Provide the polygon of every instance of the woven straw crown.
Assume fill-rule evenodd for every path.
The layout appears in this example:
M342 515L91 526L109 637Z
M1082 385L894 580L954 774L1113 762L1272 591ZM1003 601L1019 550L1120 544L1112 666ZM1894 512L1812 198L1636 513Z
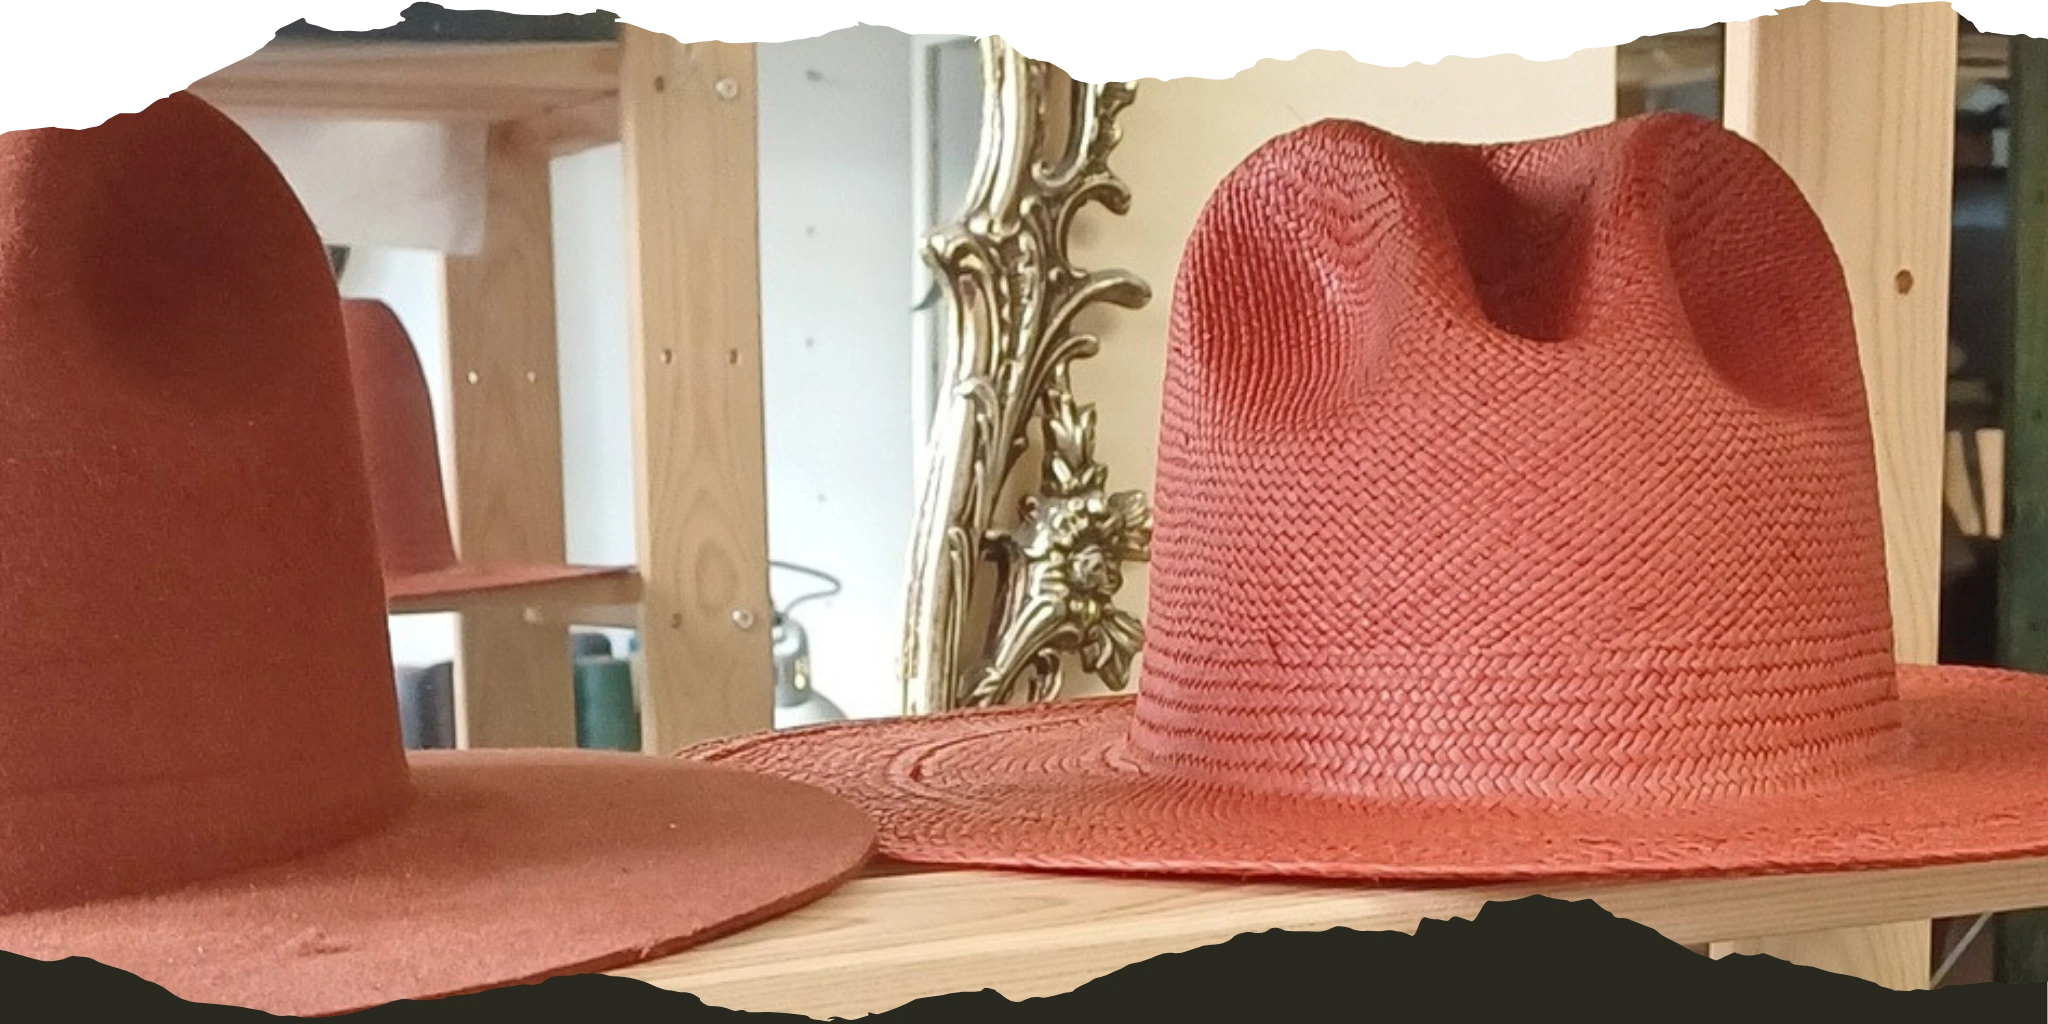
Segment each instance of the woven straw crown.
M1162 423L1146 673L1125 756L1166 777L1293 793L1459 800L1713 797L1757 792L1866 770L1902 752L1873 449L1847 290L1823 228L1790 179L1761 151L1696 118L1662 114L1545 142L1481 148L1408 142L1353 122L1324 122L1269 143L1221 183L1194 231L1176 290Z

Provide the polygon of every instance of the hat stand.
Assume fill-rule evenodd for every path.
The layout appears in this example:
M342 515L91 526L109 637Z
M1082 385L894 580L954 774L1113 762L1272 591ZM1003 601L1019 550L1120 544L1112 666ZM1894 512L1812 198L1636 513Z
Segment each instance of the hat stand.
M755 224L753 49L746 44L690 44L621 24L608 40L583 31L571 41L422 41L380 37L309 41L289 35L194 84L191 91L228 113L304 119L488 122L485 241L479 254L446 258L452 527L463 558L559 564L564 547L549 159L615 141L623 148L628 235L638 553L634 572L508 592L391 604L393 614L455 612L462 616L457 664L458 727L463 747L574 747L576 737L567 629L571 624L636 628L641 641L642 751L665 754L697 741L770 727L772 717Z
M1709 954L1761 952L1907 989L1927 985L1932 961L1927 921L2048 904L2048 858L1908 869L1717 879L1416 888L1132 879L884 866L775 924L618 972L734 1009L851 1017L892 1008L917 997L989 987L1014 1000L1063 992L1131 963L1269 928L1411 930L1424 918L1471 917L1485 902L1535 893L1587 900ZM747 46L639 46L628 33L618 93L637 234L635 284L648 306L635 319L640 370L642 582L654 736L677 741L768 726L767 638L700 609L744 609L766 624L766 559L759 499L758 375L754 374L750 278L717 275L750 260L712 260L711 248L750 240L751 217L707 212L751 210L752 119L743 88L720 100L715 82L745 82ZM1948 5L1918 4L1881 8L1819 3L1730 28L1726 61L1726 121L1769 149L1807 189L1842 258L1857 312L1878 451L1899 657L1910 663L1934 658L1941 504L1943 355L1956 23ZM485 60L359 61L354 79L320 80L321 60L279 61L262 53L225 92L389 105L392 89L364 85L375 74L415 83L418 109L516 94ZM703 551L745 566L746 593L702 593L699 581L662 574ZM1198 131L1212 110L1169 112L1138 101L1129 134ZM684 523L647 494L721 495L716 515ZM555 112L520 123L568 129L577 122L577 75L564 72ZM691 459L715 428L731 461ZM705 674L684 675L693 641ZM715 188L725 203L680 203ZM694 399L715 421L686 419Z

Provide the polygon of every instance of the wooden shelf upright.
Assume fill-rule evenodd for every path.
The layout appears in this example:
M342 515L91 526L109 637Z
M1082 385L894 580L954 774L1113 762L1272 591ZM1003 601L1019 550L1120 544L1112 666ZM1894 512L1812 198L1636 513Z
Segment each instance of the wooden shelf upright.
M681 44L669 37L622 25L618 41L591 43L276 43L194 84L191 91L229 112L312 119L427 120L483 124L488 127L486 221L481 253L446 259L452 527L463 557L560 561L564 544L549 160L613 141L622 145L627 228L638 558L633 578L582 582L563 592L490 595L458 602L393 604L393 613L452 611L462 616L457 668L462 743L474 747L575 745L566 631L570 623L637 627L643 655L643 749L661 755L698 740L770 727L772 711L759 337L754 70L751 44Z

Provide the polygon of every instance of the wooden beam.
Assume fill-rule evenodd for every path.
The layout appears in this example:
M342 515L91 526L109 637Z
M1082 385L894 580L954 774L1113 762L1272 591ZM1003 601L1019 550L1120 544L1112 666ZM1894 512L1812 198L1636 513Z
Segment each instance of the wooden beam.
M548 44L277 43L193 83L190 91L222 108L275 115L376 119L474 119L492 121L527 118L598 102L617 93L619 44L601 42Z
M700 740L772 727L773 676L770 651L757 219L755 58L751 44L687 44L631 26L622 26L620 100L628 239L639 565L643 588L643 722L645 750L663 755Z
M1790 950L1782 940L1765 940L1764 951L1861 974L1856 961L1909 962L1923 941L1887 922L1968 916L2048 901L2048 857L1939 867L1713 879L1415 888L1193 880L1142 880L1043 873L958 870L877 874L855 880L814 904L679 955L612 971L732 1009L849 1018L884 1011L920 997L991 988L1014 1000L1058 994L1136 962L1268 929L1312 931L1338 927L1412 932L1423 919L1472 918L1487 902L1540 894L1563 900L1592 900L1614 915L1651 927L1678 944L1728 948L1730 936L1775 935L1819 941L1822 952ZM1877 955L1845 954L1860 936Z
M1929 986L1932 955L1932 933L1929 921L1922 920L1844 929L1828 929L1762 938L1709 943L1708 955L1717 958L1729 955L1764 955L1861 978L1899 990L1925 989Z
M1933 663L1938 650L1950 219L1958 24L1948 4L1912 4L1881 8L1833 3L1811 4L1727 27L1724 122L1763 146L1795 179L1822 219L1842 262L1851 295L1875 437L1897 657L1907 663ZM1899 988L1925 987L1930 964L1900 951L1924 948L1929 921L1915 919L1853 934L1806 934L1747 940L1786 960L1839 969L1846 964L1871 980Z
M518 608L530 619L537 615L555 619L574 615L577 609L634 606L639 601L641 589L636 572L627 571L458 595L415 596L394 595L386 602L390 614L462 613L482 609Z
M557 108L516 122L514 129L520 145L547 151L553 157L569 155L619 140L618 98L613 94L576 106Z
M477 256L446 258L446 282L451 434L450 487L456 545L463 558L559 562L564 555L563 473L556 347L550 170L547 150L523 146L509 125L494 126L487 144L486 218L482 250ZM575 746L573 690L566 628L557 623L529 621L519 606L468 608L461 617L456 676L459 745L466 747Z

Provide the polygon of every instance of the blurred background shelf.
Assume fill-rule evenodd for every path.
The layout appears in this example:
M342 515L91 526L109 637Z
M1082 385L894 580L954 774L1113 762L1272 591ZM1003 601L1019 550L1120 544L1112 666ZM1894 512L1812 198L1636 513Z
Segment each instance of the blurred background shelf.
M308 122L415 121L484 131L485 219L479 250L445 257L450 502L457 547L468 557L563 561L563 474L550 171L551 158L611 142L623 148L634 449L637 571L600 579L450 601L395 600L394 614L458 613L456 672L462 746L574 746L577 736L568 625L605 625L639 630L643 750L661 755L698 740L770 727L772 715L760 390L753 49L749 45L685 44L596 15L537 18L414 5L401 26L372 33L331 33L298 23L246 59L195 82L191 90L236 117Z

